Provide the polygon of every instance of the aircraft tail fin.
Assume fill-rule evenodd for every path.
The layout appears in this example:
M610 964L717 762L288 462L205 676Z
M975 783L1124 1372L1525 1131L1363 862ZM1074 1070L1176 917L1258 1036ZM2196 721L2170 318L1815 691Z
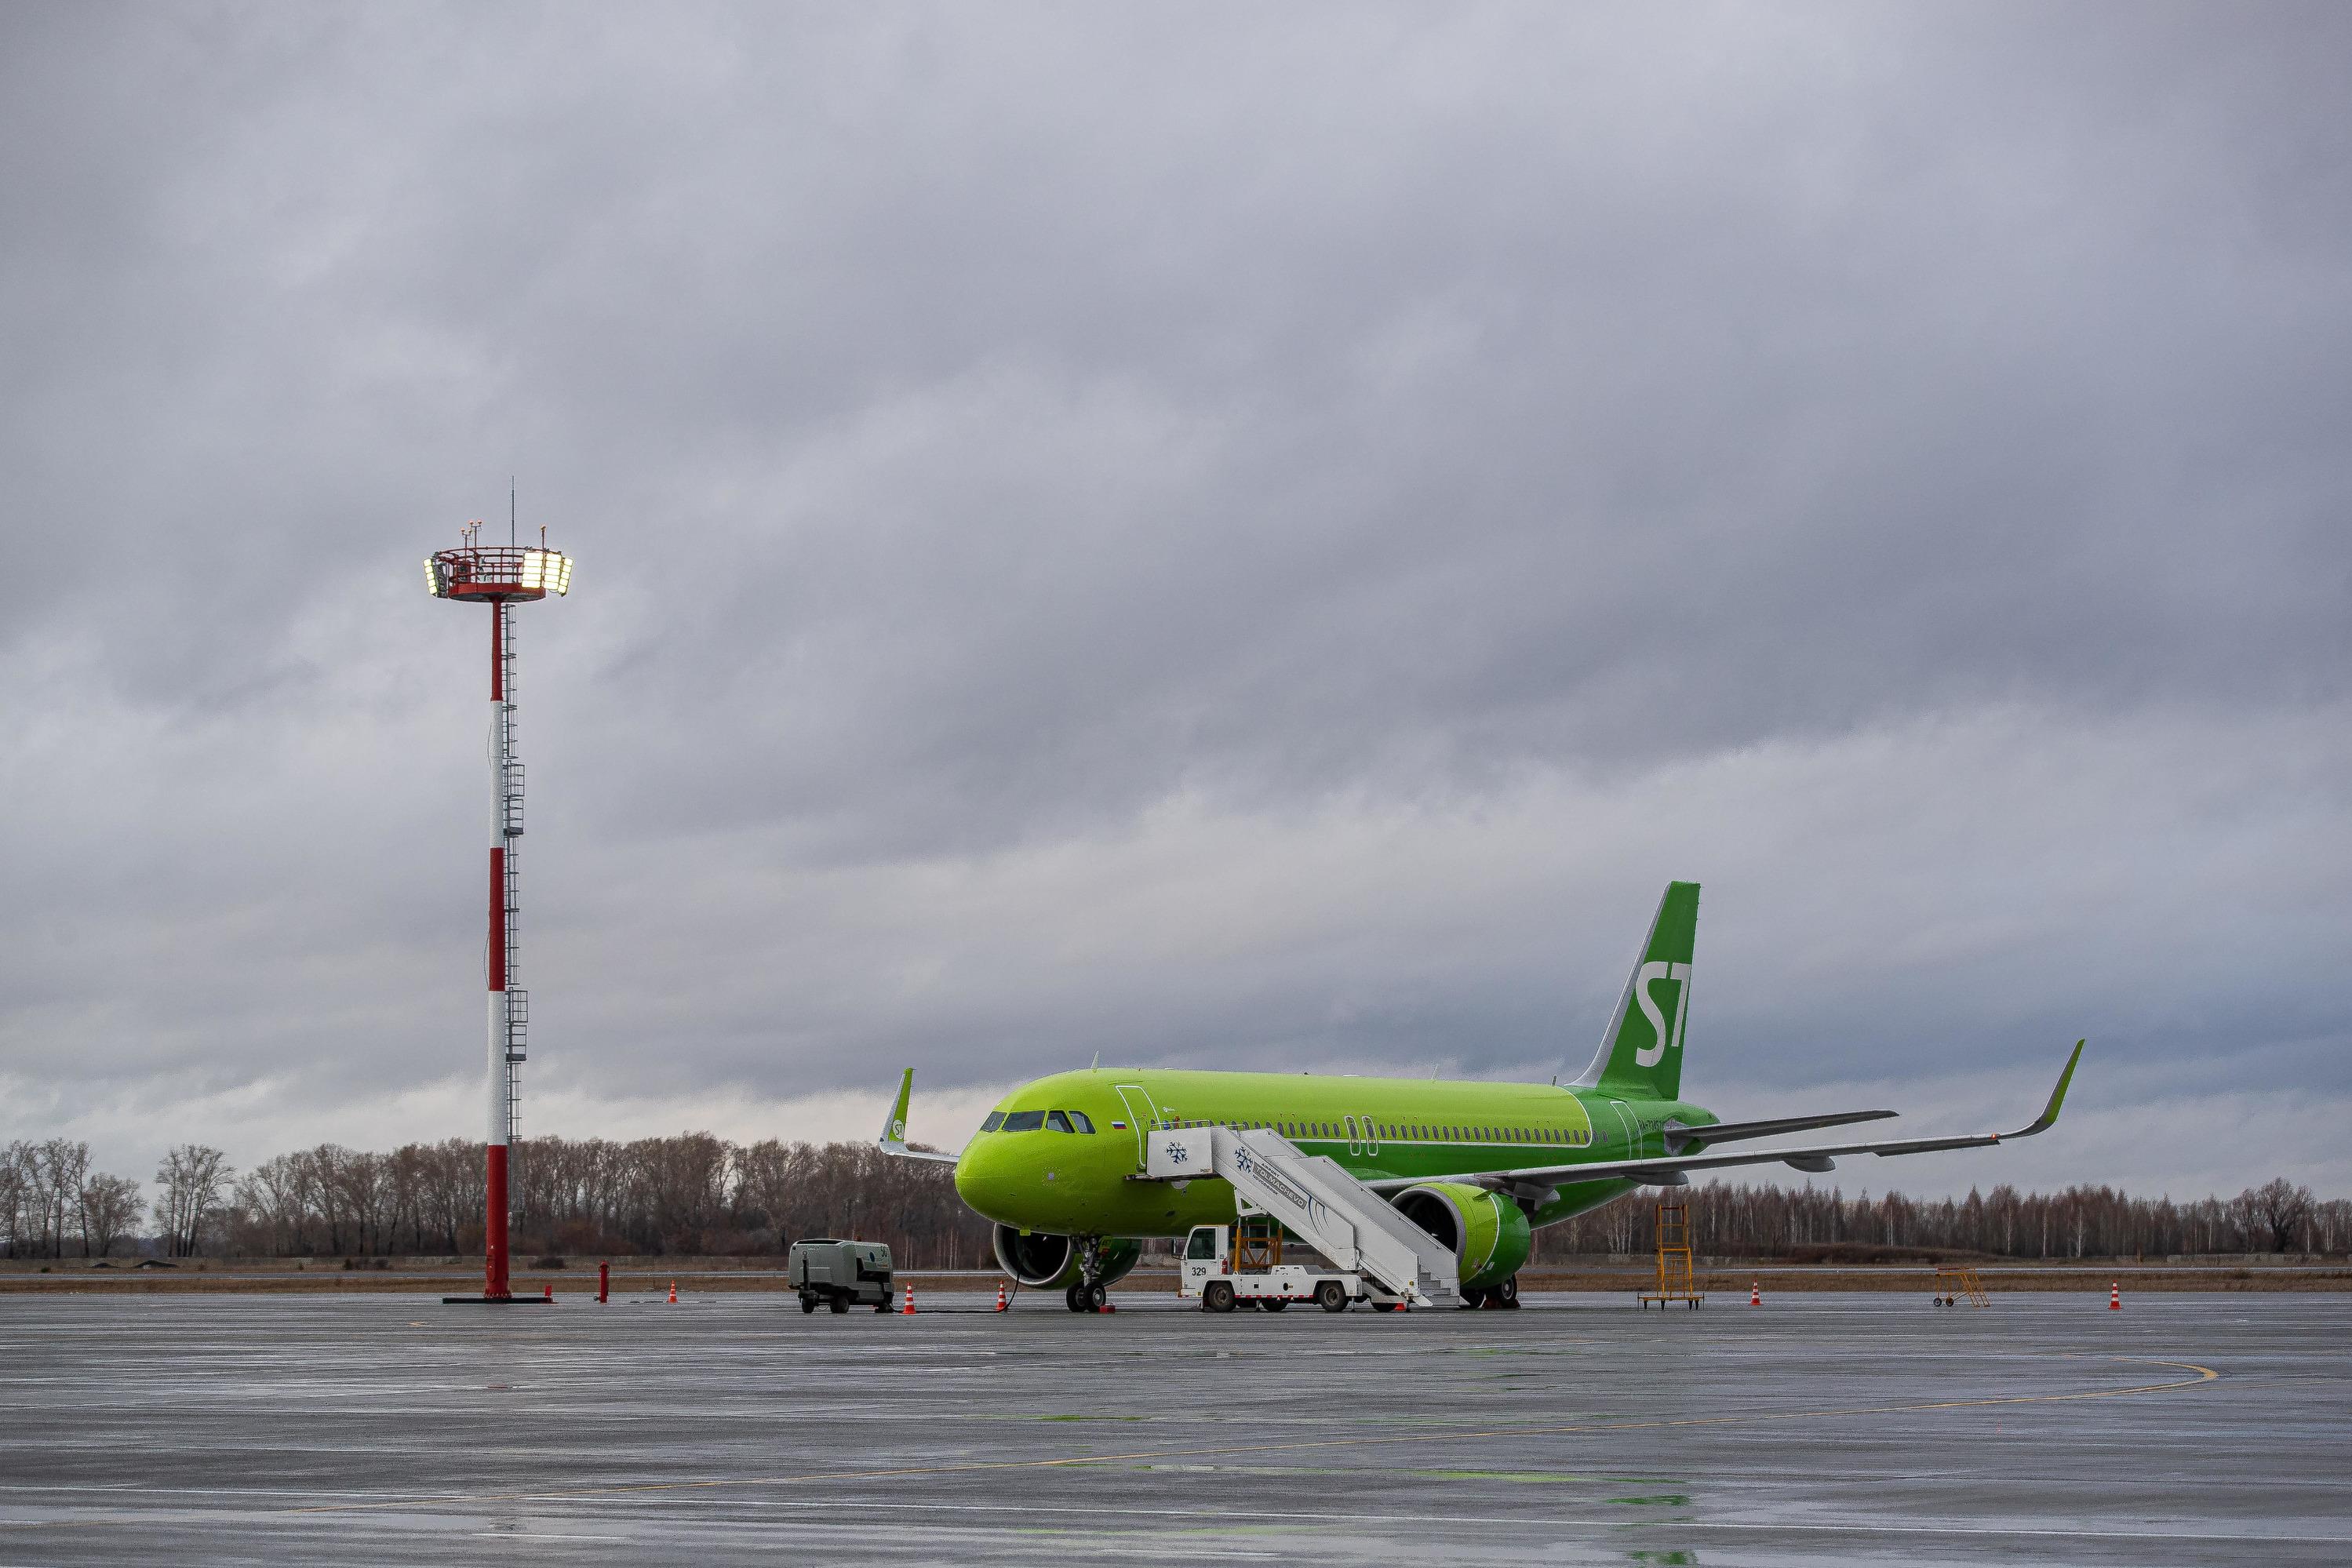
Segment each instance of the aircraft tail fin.
M1576 1083L1632 1098L1671 1099L1678 1098L1700 889L1698 883L1670 881L1594 1061Z

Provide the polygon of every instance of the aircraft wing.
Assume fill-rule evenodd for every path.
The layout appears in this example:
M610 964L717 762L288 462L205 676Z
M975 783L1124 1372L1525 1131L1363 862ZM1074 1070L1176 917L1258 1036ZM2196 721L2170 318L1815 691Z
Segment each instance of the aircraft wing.
M1880 1109L1737 1123L1720 1123L1688 1126L1670 1121L1664 1128L1665 1146L1670 1154L1677 1154L1693 1142L1709 1145L1894 1117L1899 1113Z
M1379 1191L1401 1190L1433 1179L1453 1179L1501 1189L1540 1189L1594 1180L1630 1180L1664 1186L1682 1186L1686 1172L1731 1166L1783 1163L1801 1171L1827 1172L1840 1156L1863 1154L1888 1156L1990 1145L2043 1132L2055 1123L2084 1043L2078 1040L2042 1113L2026 1127L2006 1133L1727 1152L1707 1152L1626 1160L1533 1166L1468 1174L1450 1178L1380 1178L1364 1184ZM1690 1128L1685 1136L1703 1141L1713 1129Z
M878 1142L879 1148L887 1155L934 1163L956 1164L959 1156L952 1154L912 1148L904 1142L905 1126L910 1101L913 1069L905 1070L894 1105L887 1119Z

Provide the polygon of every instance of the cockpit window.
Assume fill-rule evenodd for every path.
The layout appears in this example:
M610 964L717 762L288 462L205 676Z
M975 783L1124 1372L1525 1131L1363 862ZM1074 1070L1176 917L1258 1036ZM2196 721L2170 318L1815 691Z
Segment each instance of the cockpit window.
M998 1131L1004 1119L1005 1113L1001 1112L992 1112L984 1120L979 1130L983 1133Z
M1045 1126L1045 1113L1042 1112L1028 1111L1009 1113L1005 1114L1000 1130L1007 1133L1040 1130Z
M1067 1115L1061 1110L1054 1110L1047 1113L1045 1125L1047 1129L1068 1134L1073 1130Z
M1096 1130L1089 1117L1082 1112L1071 1111L1068 1115L1075 1131L1081 1134L1093 1134Z

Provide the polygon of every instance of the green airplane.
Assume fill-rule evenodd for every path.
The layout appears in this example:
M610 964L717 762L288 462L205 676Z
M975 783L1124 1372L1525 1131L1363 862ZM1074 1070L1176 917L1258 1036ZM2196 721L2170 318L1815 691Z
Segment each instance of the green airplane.
M1593 1209L1644 1186L1684 1186L1694 1171L1771 1163L1826 1173L1842 1155L1896 1155L1982 1146L2042 1132L2054 1124L2084 1046L2078 1040L2040 1117L2013 1133L1724 1152L1721 1145L1895 1116L1882 1109L1729 1123L1679 1094L1700 887L1670 882L1593 1062L1570 1084L1423 1080L1284 1072L1090 1068L1038 1078L1005 1096L958 1155L909 1147L903 1140L914 1072L906 1071L879 1145L891 1155L951 1164L960 1197L992 1223L998 1263L1024 1287L1062 1289L1073 1312L1100 1308L1108 1287L1134 1267L1146 1239L1188 1237L1197 1227L1236 1223L1236 1192L1226 1179L1166 1180L1147 1176L1147 1142L1154 1133L1206 1126L1271 1131L1307 1156L1325 1156L1457 1254L1462 1304L1514 1306L1533 1230Z

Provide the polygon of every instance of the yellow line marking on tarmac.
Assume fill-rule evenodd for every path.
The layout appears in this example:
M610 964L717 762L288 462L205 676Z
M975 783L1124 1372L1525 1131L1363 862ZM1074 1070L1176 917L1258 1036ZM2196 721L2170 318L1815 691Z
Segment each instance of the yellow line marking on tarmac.
M2110 1357L2111 1361L2174 1368L2196 1374L2184 1379L2116 1388L1769 1413L1459 1429L1426 1428L1415 1432L1193 1448L1171 1448L1085 1456L658 1482L625 1483L479 1493L425 1494L391 1500L310 1505L283 1511L298 1514L382 1511L425 1506L525 1502L751 1487L866 1480L1130 1463L1149 1459L1187 1458L1388 1445L1771 1423L2116 1398L2191 1387L2220 1379L2219 1371L2195 1364L2139 1357Z

